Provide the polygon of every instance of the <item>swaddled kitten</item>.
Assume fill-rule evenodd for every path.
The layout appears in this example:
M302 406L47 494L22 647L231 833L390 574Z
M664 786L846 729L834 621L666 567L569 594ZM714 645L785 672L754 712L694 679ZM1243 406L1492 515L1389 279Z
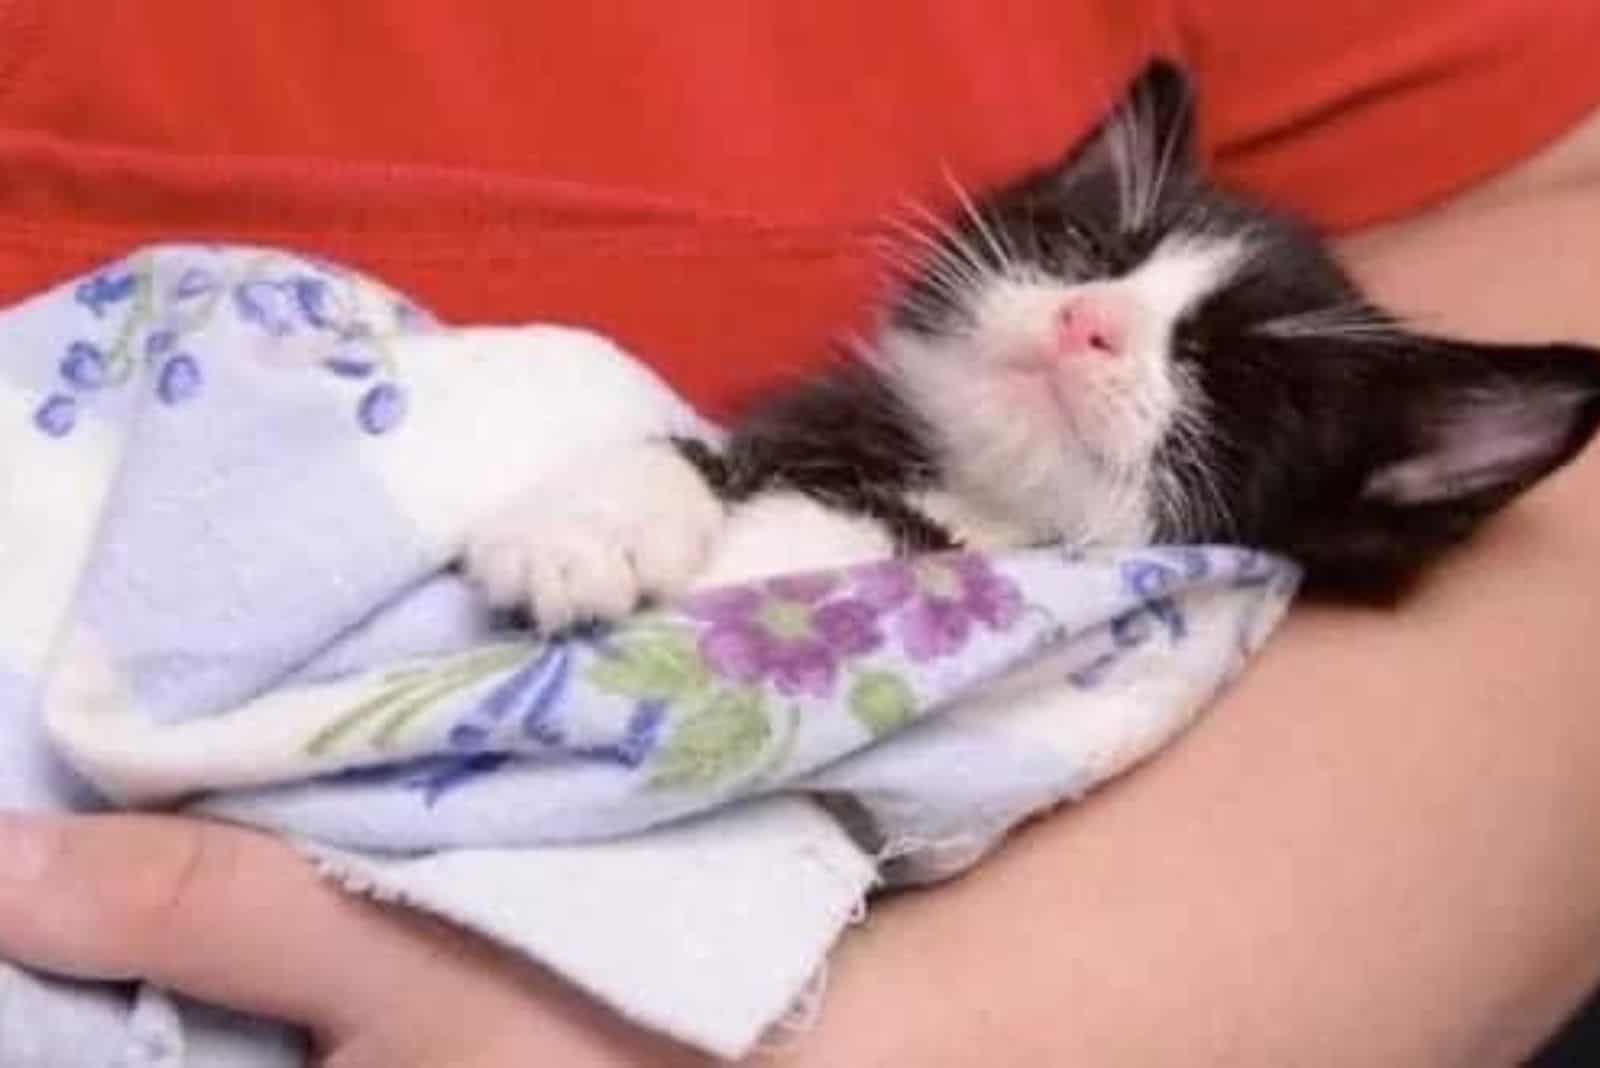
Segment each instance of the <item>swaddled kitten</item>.
M589 459L480 531L468 550L468 569L495 602L525 606L544 629L627 612L642 598L667 598L685 588L939 547L1227 542L1274 550L1302 563L1311 590L1387 596L1509 500L1575 456L1600 422L1600 354L1577 345L1499 346L1420 336L1368 304L1307 227L1209 183L1196 166L1188 82L1174 66L1157 62L1102 127L1058 164L977 201L929 241L927 260L894 299L859 357L771 399L735 426L725 443L656 442Z

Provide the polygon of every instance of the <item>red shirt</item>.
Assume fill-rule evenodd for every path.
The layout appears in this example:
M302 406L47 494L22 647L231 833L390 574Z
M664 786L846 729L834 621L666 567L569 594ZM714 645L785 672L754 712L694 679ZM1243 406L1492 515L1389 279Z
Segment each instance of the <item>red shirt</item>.
M0 300L15 299L142 242L194 238L263 242L301 248L367 268L452 320L581 322L611 333L712 409L826 357L830 339L864 322L885 274L877 239L909 199L942 211L952 199L946 173L977 189L1054 158L1084 134L1142 62L1158 49L1186 60L1198 74L1205 140L1220 175L1337 230L1412 212L1530 153L1600 103L1600 7L1591 0L1356 0L1320 6L1244 0L994 0L706 0L690 6L631 0L440 5L429 0L344 0L330 4L106 3L0 0Z

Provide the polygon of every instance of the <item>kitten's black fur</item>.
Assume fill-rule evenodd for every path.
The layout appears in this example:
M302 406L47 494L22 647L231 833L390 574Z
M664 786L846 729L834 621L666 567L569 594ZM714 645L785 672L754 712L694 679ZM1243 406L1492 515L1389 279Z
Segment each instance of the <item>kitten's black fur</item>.
M1108 130L1101 130L1057 164L980 200L974 213L952 224L950 239L1003 268L984 223L1032 267L1069 279L1115 278L1135 268L1170 234L1248 235L1254 251L1250 264L1178 323L1171 350L1204 395L1204 451L1210 480L1226 505L1225 515L1156 517L1156 541L1229 541L1284 553L1305 566L1308 588L1346 595L1391 596L1444 548L1462 539L1490 514L1580 452L1600 424L1600 358L1578 345L1491 346L1417 335L1368 305L1318 237L1300 222L1208 183L1193 158L1190 86L1177 67L1158 61L1137 81L1128 109L1148 125L1172 170L1142 225L1126 226L1117 192L1118 163ZM910 505L907 495L941 485L939 431L909 405L883 370L854 360L753 408L720 454L690 446L685 451L725 498L735 502L774 488L799 490L833 507L881 519L904 551L949 547L956 539ZM885 328L932 339L959 327L970 311L950 288L924 276L912 278L887 312ZM1203 493L1194 467L1157 454L1191 493ZM1297 321L1302 329L1276 332L1265 325Z
M772 398L735 426L727 446L719 454L698 441L679 440L678 447L724 501L737 504L765 491L798 490L832 508L863 515L883 523L900 553L946 550L958 546L953 534L909 504L906 495L938 485L939 470L929 431L880 375L862 362L848 362L796 389Z

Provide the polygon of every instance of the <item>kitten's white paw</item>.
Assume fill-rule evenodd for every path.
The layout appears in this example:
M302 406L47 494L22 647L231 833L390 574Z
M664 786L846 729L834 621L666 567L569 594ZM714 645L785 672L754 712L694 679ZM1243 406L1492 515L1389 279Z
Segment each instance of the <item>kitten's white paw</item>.
M627 614L645 600L667 599L682 591L698 574L723 523L724 508L698 473L669 442L652 442L627 446L572 466L560 475L535 487L470 535L464 559L465 571L496 607L524 607L542 632L551 633L582 621L612 619Z

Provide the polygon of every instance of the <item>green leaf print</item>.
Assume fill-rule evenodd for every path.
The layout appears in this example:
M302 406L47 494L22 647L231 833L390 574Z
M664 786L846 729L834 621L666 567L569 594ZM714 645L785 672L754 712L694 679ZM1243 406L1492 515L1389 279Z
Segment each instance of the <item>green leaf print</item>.
M714 786L753 767L771 738L772 729L766 715L762 693L747 689L718 689L708 695L682 718L660 753L650 786L662 789L688 789Z
M304 746L305 754L314 757L324 757L370 720L407 698L411 691L408 685L388 689L374 697L358 704L318 731Z
M915 696L905 680L894 674L882 671L861 673L852 683L849 694L849 706L852 714L875 738L892 732L902 727L915 717Z
M478 650L384 673L380 692L350 708L319 730L303 747L306 755L324 758L356 736L366 745L379 750L393 747L401 733L415 718L436 708L444 700L498 673L508 672L528 656L528 647L521 643L498 643Z
M587 672L590 683L603 692L642 700L661 701L680 700L704 689L710 679L693 636L688 630L662 627L623 634L618 654L598 660Z

